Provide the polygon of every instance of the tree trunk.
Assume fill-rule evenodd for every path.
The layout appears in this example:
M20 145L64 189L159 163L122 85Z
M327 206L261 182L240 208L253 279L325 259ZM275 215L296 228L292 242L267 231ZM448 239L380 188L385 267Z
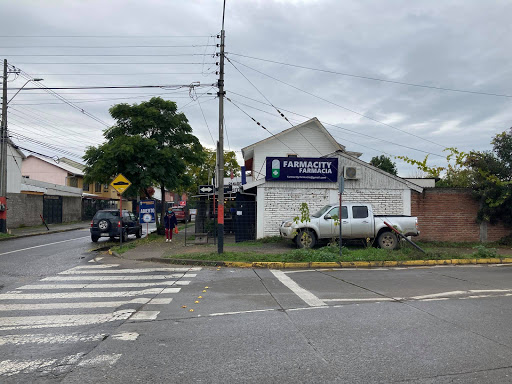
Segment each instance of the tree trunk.
M161 212L160 223L163 228L164 224L164 218L166 210L165 203L165 189L162 183L161 186Z

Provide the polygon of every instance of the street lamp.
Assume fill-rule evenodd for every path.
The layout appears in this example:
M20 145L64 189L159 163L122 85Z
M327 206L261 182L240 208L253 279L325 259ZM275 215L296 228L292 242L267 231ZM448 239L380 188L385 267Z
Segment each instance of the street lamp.
M30 82L38 82L44 80L40 78L29 79L7 102L7 60L4 60L3 82L2 105L2 117L0 129L0 233L7 233L7 159L8 161L7 146L8 135L7 128L7 106L18 93Z

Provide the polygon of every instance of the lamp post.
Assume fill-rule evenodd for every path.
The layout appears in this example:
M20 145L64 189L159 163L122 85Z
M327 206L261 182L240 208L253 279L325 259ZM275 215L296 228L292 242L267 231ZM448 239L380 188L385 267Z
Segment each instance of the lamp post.
M30 79L7 101L7 60L4 60L2 103L2 116L0 134L0 233L7 233L7 162L8 158L7 149L8 134L7 125L7 106L18 93L30 82L36 82L44 80L39 78Z

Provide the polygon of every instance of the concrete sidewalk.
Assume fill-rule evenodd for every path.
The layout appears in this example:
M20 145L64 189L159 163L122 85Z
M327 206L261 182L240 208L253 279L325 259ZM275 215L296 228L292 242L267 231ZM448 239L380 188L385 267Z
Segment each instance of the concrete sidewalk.
M26 227L10 229L11 235L6 237L0 238L0 241L33 236L70 231L89 228L90 226L90 221L85 221L81 222L70 223L56 224L48 224L49 231L44 225L30 227Z

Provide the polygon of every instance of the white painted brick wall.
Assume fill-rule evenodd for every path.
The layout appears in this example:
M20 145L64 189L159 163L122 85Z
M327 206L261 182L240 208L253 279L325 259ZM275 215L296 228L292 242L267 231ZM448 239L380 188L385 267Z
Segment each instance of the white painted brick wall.
M279 227L282 221L292 218L296 216L300 216L300 206L302 202L307 202L311 214L315 212L327 204L336 202L329 200L330 190L322 188L317 189L311 188L273 188L265 187L264 236L272 236L279 235ZM379 215L386 214L393 214L400 215L404 213L402 190L352 190L346 189L343 197L344 201L370 203L374 207L375 213Z

